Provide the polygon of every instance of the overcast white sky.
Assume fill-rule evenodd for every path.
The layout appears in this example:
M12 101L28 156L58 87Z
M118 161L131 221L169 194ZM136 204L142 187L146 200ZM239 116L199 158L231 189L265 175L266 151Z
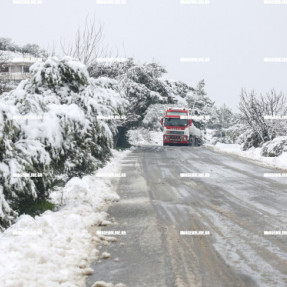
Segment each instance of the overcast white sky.
M97 22L104 24L105 41L110 47L118 49L120 55L134 57L137 62L145 62L155 60L165 66L168 71L168 77L194 85L201 79L205 78L208 95L220 105L225 103L236 110L241 88L253 89L264 93L272 88L287 92L287 62L277 63L264 63L264 57L287 57L287 5L264 5L264 0L210 0L210 5L181 5L179 0L127 0L127 5L98 5L95 0L43 0L43 5L15 5L12 0L0 0L0 37L11 37L17 44L36 43L45 48L54 42L59 43L60 39L72 39L78 26L83 24L87 15L95 16ZM181 63L180 58L188 58L202 57L210 57L210 63Z

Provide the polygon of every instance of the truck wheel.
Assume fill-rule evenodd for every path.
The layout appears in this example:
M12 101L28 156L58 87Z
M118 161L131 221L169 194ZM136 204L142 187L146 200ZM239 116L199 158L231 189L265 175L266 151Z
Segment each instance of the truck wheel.
M193 142L193 138L191 137L190 136L188 145L191 146L192 146Z

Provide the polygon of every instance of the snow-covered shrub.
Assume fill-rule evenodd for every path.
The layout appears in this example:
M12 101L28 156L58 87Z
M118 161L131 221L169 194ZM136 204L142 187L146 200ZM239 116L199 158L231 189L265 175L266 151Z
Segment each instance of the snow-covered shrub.
M0 200L0 225L4 226L9 224L12 218L7 216L11 214L15 215L12 210L16 211L23 200L47 198L47 190L57 184L60 180L64 181L74 176L81 176L91 172L102 165L110 157L110 148L113 144L113 137L117 129L117 120L100 120L97 116L109 116L122 114L126 103L119 91L104 86L105 80L90 78L85 66L72 58L66 57L60 60L54 56L43 63L34 64L31 68L32 78L21 82L17 89L0 98Z
M245 142L246 138L252 133L251 129L248 129L244 124L238 123L237 123L226 129L226 143L234 144L238 144L240 145Z
M246 139L250 132L250 130L247 136L245 133L246 131L246 126L245 126L241 124L235 124L227 128L219 129L214 129L213 131L212 138L209 143L211 144L215 144L218 142L228 144L242 144Z
M241 93L239 106L241 113L241 118L242 122L246 124L246 126L252 129L254 134L256 134L256 140L254 140L255 145L259 140L261 145L277 137L286 135L287 131L287 120L283 118L281 119L272 119L272 117L284 116L285 118L287 111L287 97L282 92L278 93L273 89L265 95L258 96L253 90L249 93L243 89Z
M243 148L244 152L245 151L253 147L260 147L262 143L262 140L258 133L254 133L252 130L251 134L250 132L245 139L242 149Z
M245 125L238 123L226 128L222 128L206 129L206 132L204 137L205 141L207 144L216 145L217 143L232 144L237 144L242 145L240 144L246 143L246 146L250 146L251 148L252 143L250 142L252 137L252 130L247 128Z
M278 137L264 144L261 151L261 155L265 157L275 157L280 156L283 152L287 152L287 138L286 136L284 137Z
M232 110L225 105L220 107L214 106L209 109L210 115L210 119L206 125L208 132L207 141L209 144L224 143L229 144L238 143L242 144L243 140L240 135L246 131L246 126L241 124L238 114L232 112Z
M131 145L161 145L162 147L163 141L163 137L162 132L159 131L149 130L142 127L132 130L129 130L127 133L128 140Z
M16 88L17 86L17 85L14 81L10 81L2 80L1 78L1 74L0 77L0 98L4 93L9 92Z

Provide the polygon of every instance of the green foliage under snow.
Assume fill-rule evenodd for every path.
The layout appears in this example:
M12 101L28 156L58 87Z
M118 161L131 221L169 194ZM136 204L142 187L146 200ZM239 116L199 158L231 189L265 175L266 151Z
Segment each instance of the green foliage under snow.
M38 200L45 199L48 195L48 189L74 176L80 176L92 172L103 164L110 157L110 149L113 144L113 137L117 131L117 122L113 120L106 121L97 119L97 115L106 116L122 114L126 103L119 90L114 86L102 87L110 82L106 79L91 79L84 65L74 59L66 57L60 60L54 56L43 63L36 63L31 70L33 75L31 79L24 81L13 91L1 98L0 107L0 226L6 226L12 222L20 209L21 203L31 200Z

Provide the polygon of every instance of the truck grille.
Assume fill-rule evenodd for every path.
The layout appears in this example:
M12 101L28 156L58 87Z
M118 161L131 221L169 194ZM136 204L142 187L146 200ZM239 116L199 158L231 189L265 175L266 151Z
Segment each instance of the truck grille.
M170 131L170 134L180 135L184 134L184 131Z
M168 140L171 141L176 141L174 142L181 141L182 141L181 136L168 136Z

